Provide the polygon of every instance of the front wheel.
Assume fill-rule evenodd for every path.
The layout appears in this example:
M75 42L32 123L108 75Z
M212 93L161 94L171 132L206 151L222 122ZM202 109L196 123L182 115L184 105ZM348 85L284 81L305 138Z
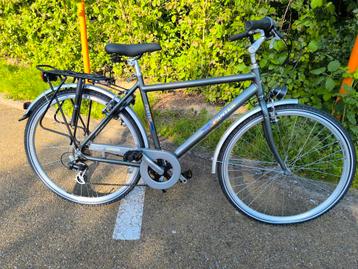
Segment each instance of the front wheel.
M316 218L335 206L347 191L354 177L356 161L354 146L347 133L339 123L329 115L311 107L300 105L278 106L273 112L277 115L271 122L275 143L281 157L289 169L290 173L284 173L274 158L266 142L263 132L263 118L262 113L257 113L242 122L230 135L225 142L220 152L217 165L220 184L228 200L238 209L250 217L263 222L274 224L287 224L303 222Z

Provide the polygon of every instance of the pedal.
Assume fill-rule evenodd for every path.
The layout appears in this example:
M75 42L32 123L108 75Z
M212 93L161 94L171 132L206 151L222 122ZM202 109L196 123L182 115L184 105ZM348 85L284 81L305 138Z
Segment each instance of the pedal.
M131 162L134 161L140 161L143 155L141 151L134 150L132 151L128 151L124 154L123 159L125 161Z
M189 168L189 170L182 172L181 176L180 176L179 180L181 183L186 184L188 180L192 178L192 172Z

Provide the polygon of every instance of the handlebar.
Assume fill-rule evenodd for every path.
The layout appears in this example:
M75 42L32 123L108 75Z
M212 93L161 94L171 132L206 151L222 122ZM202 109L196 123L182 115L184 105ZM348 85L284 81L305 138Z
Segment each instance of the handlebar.
M259 29L266 31L264 32L269 32L275 25L275 23L272 18L268 17L266 17L260 20L247 21L245 24L245 28L246 32L253 31Z
M228 39L229 41L233 41L244 38L249 37L250 35L250 34L246 32L244 33L236 34L232 36L231 35Z
M263 30L265 33L266 37L269 37L273 35L277 35L278 37L282 39L283 35L276 29L276 27L275 23L273 19L269 17L266 17L260 20L247 21L245 24L245 30L247 30L243 33L237 34L230 36L228 40L230 41L234 41L240 39L248 37L251 37L254 33L255 30Z

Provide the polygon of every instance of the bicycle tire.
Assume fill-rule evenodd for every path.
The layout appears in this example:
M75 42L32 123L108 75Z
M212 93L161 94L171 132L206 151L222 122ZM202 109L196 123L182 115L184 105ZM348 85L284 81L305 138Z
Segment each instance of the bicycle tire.
M277 114L277 122L272 124L273 131L276 145L281 155L291 171L291 175L284 175L268 147L263 135L262 126L263 117L261 112L256 113L244 121L232 131L224 143L219 154L217 166L220 185L226 197L235 208L255 220L271 224L290 224L304 222L318 217L334 207L346 193L354 177L356 166L356 157L354 145L348 134L339 122L326 113L305 105L287 105L278 107L270 112ZM303 127L302 131L295 127Z
M34 109L26 125L24 139L26 155L33 170L43 183L55 194L68 201L80 204L91 205L102 205L112 203L121 199L133 189L140 179L139 168L128 168L121 166L124 169L128 169L127 173L132 174L127 183L117 183L107 183L103 182L105 177L111 175L113 182L116 175L113 172L98 166L103 164L93 165L95 170L92 174L92 179L94 174L98 174L99 183L85 183L87 189L79 185L68 171L68 178L65 184L60 182L65 181L58 176L55 181L54 176L54 172L45 171L43 162L39 155L44 150L45 146L40 151L40 142L35 141L37 134L40 140L43 136L46 140L56 139L56 143L53 151L49 151L49 154L54 156L57 170L67 176L67 174L60 169L67 169L62 162L62 155L60 160L57 158L61 152L61 147L66 147L65 143L54 135L49 138L42 134L38 134L41 129L39 125L42 114L45 112L46 107L50 100L44 99ZM111 120L118 123L120 120L124 127L119 127L111 132L111 137L107 135L106 139L111 139L117 142L120 136L123 141L123 135L121 136L114 132L119 130L119 128L124 130L124 134L130 133L131 138L126 137L125 140L132 139L132 143L137 147L143 147L144 143L140 131L132 117L126 111L122 111L119 116L118 121ZM90 100L98 104L97 108L104 108L111 99L107 96L93 90L86 90L82 97L83 102ZM66 102L75 98L75 89L61 91L57 96L58 100ZM118 186L118 190L109 192L103 187L110 184ZM96 172L97 169L107 174L102 176ZM54 153L56 148L59 152L56 157ZM70 186L72 179L75 186ZM73 193L71 193L66 189L72 189ZM49 122L55 121L49 117ZM51 106L56 105L54 100ZM60 142L65 145L58 146ZM48 117L46 113L44 119ZM49 131L47 135L52 135ZM53 124L55 129L57 125ZM110 128L107 125L105 129ZM115 165L111 167L120 167ZM44 152L45 157L47 152ZM50 146L46 146L50 149Z

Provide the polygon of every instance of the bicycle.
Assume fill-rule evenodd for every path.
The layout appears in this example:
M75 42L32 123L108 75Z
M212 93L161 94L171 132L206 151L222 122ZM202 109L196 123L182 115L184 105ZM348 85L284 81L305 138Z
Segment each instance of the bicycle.
M49 189L66 200L81 204L94 205L107 204L121 199L135 187L141 177L145 185L155 189L165 190L175 185L178 181L185 182L191 177L190 171L183 172L179 160L185 153L204 138L248 100L256 96L258 105L233 123L226 131L217 145L212 162L212 174L217 173L222 191L233 206L246 215L258 221L274 224L289 224L307 221L316 218L335 206L347 191L355 174L356 158L354 146L348 134L340 124L328 114L311 107L298 104L298 99L284 99L288 88L282 87L275 88L265 95L255 54L265 40L283 38L270 17L260 20L246 22L244 33L231 36L230 41L247 38L252 42L248 50L252 64L250 73L169 83L145 85L138 60L143 54L160 50L160 45L155 43L127 45L121 44L107 44L105 49L115 63L126 57L129 65L134 67L135 84L129 89L116 85L111 70L110 75L84 74L43 65L37 67L42 73L43 80L49 83L50 89L25 106L27 110L21 120L28 119L25 131L25 147L29 163L37 175ZM173 90L217 84L238 82L250 80L252 84L220 111L173 152L162 150L160 144L147 94L156 91ZM135 92L139 88L154 148L151 147L144 127L131 106L135 101ZM55 87L52 82L59 79L61 83ZM65 83L70 76L74 83ZM119 94L114 94L110 89L117 90Z

